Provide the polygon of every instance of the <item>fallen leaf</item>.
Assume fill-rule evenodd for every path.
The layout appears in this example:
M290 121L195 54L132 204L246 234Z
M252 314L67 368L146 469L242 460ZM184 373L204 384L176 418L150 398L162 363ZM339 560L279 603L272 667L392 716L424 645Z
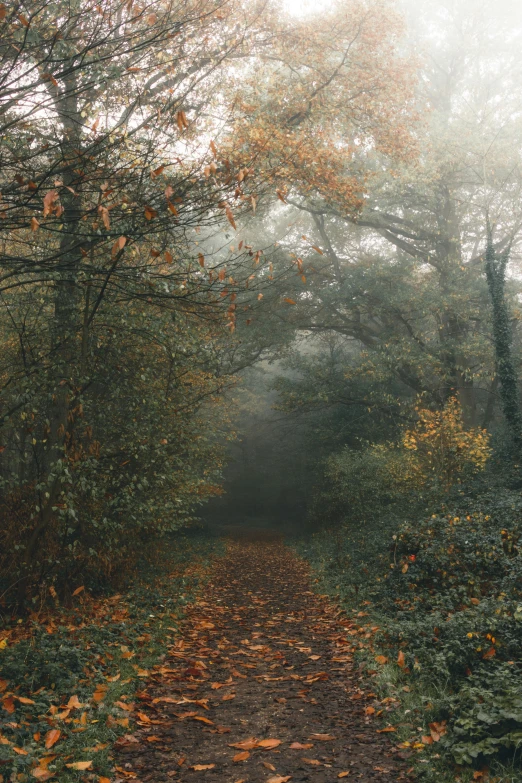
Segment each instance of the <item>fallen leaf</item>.
M316 759L312 759L304 757L303 756L301 760L308 764L315 766L319 766L322 765L322 762Z
M92 760L88 761L81 761L68 764L64 765L68 768L79 770L83 770L90 769L92 766Z
M388 659L386 656L380 655L375 657L376 662L382 665L388 663Z
M248 751L242 751L234 756L232 760L235 764L236 763L247 760L250 756L250 752Z
M202 771L212 769L216 766L213 762L212 764L202 765L200 764L191 766L191 769L193 769L196 771Z
M292 776L290 775L288 776L274 776L268 779L267 783L286 783L290 780Z
M265 749L271 749L277 747L281 744L281 740L275 739L265 739L265 740L258 741L257 746Z
M226 694L222 697L222 701L226 701L233 700L236 696L235 692L230 694Z
M309 738L310 740L323 741L331 741L336 739L333 735L327 734L312 734Z
M291 749L310 749L313 747L313 743L305 743L305 744L297 742L293 742L290 746Z
M405 666L405 656L403 651L399 651L398 656L397 663L399 667L404 668Z
M35 701L26 697L17 697L19 702L22 704L31 705L31 704L35 704Z
M50 772L46 767L39 766L30 771L33 777L40 781L46 781L55 776L56 773Z
M276 767L272 764L268 762L264 761L262 762L261 762L263 766L271 771L275 772L276 771Z
M350 773L350 771L341 771L337 776L338 778L342 778L347 777Z
M249 738L249 739L235 743L229 743L229 747L236 748L242 750L250 750L256 748L258 744L256 738Z
M383 733L396 732L397 730L397 728L392 726L390 726L383 729L377 730L377 733Z
M45 739L45 745L46 749L49 749L55 745L59 740L61 735L61 731L57 729L52 729L47 732Z

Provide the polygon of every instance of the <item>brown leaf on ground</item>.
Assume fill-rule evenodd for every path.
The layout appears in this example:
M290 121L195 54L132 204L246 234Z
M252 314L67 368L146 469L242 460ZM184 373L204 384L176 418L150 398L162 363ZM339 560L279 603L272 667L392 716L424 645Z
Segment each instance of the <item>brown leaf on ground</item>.
M249 738L251 739L244 740L240 742L234 743L229 743L229 747L231 747L243 750L250 750L256 748L258 743L255 738Z
M234 763L238 763L247 760L250 756L250 752L248 751L242 751L234 756L232 760L233 760Z
M45 738L45 748L50 749L57 743L61 736L61 731L57 729L52 729L46 733Z
M275 739L266 739L258 742L257 747L268 749L272 749L277 747L281 744L281 740Z

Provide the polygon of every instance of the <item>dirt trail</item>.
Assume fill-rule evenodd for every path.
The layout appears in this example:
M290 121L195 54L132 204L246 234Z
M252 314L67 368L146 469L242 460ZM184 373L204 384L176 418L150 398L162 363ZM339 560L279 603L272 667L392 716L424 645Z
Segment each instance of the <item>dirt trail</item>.
M138 711L139 727L133 736L118 742L119 779L158 783L165 781L276 783L309 781L329 783L341 779L369 781L409 781L407 765L394 750L390 734L377 732L387 724L364 713L375 702L368 683L362 680L351 658L354 624L341 616L333 604L312 594L306 565L296 557L277 538L267 535L261 540L243 538L229 541L226 556L215 561L210 582L198 603L190 609L179 638L163 667L140 695Z

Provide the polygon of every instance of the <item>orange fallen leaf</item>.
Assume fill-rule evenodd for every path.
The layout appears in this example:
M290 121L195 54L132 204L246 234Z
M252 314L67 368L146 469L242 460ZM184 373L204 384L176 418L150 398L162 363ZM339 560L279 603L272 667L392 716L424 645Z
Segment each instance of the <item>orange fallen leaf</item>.
M268 762L264 761L262 763L263 766L271 771L275 772L276 771L276 767L272 764Z
M429 724L430 732L432 738L434 742L438 742L442 736L446 734L446 721L442 721L438 723L437 722L433 722Z
M56 729L51 729L53 730L48 731L45 738L45 745L46 749L49 749L55 745L59 740L61 735L61 731Z
M222 697L222 701L226 701L233 700L236 696L235 692L230 694L226 694Z
M18 701L22 704L30 705L35 704L35 701L26 697L18 697Z
M191 769L193 769L196 771L202 771L212 769L216 766L213 762L212 764L203 765L199 764L191 766Z
M292 776L290 775L288 776L274 776L268 779L267 783L286 783L290 780Z
M162 738L156 735L150 735L146 738L148 742L159 742L163 741Z
M235 764L236 763L247 760L250 756L250 752L248 751L242 751L234 756L232 760Z
M72 695L68 701L67 705L67 709L72 710L70 709L80 708L83 706L80 702L77 695Z
M13 751L19 755L28 755L28 751L25 750L25 749L17 747L18 746L13 746Z
M305 743L305 744L297 742L293 742L290 746L291 749L309 749L313 747L313 743Z
M388 726L383 729L377 730L377 733L381 733L396 732L397 730L397 728L392 726Z
M277 747L281 744L281 740L275 739L265 739L265 740L258 741L257 746L265 749L271 749Z
M100 684L98 684L95 691L93 695L93 699L95 702L99 702L103 701L104 698L107 691L107 686Z
M371 706L367 706L364 711L366 715L371 715L375 714L375 708Z
M39 766L30 771L33 777L40 781L46 781L55 776L56 773L50 772L46 767Z
M404 668L405 666L405 656L403 651L399 651L398 656L397 663L399 667Z
M204 723L210 725L214 725L212 720L209 719L203 716L195 715L194 717L193 715L193 720L196 720Z
M90 769L92 766L92 760L88 761L81 761L68 764L64 765L68 768L74 769L77 770L83 770Z
M388 659L386 656L380 655L375 657L376 662L382 665L388 663Z
M328 734L312 734L309 738L310 740L325 741L329 741L337 739L332 735Z
M249 738L249 739L235 743L229 743L229 747L231 747L243 750L250 750L257 747L257 740L254 738Z
M322 762L317 759L312 759L304 757L302 757L302 761L306 763L314 766L318 766L322 765Z
M337 776L338 778L342 778L347 777L350 773L350 771L341 771Z

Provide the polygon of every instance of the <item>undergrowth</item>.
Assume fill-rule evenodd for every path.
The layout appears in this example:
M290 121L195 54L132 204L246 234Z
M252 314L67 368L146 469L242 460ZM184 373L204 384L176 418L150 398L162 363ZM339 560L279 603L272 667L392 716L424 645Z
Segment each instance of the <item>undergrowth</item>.
M77 606L72 609L55 608L25 622L3 618L0 637L0 783L53 779L65 783L81 781L101 781L112 773L114 767L111 749L121 735L127 733L132 720L133 700L139 693L141 682L159 669L185 608L206 577L208 559L217 551L218 542L201 533L163 539L154 558L143 564L135 584L123 594L95 599L80 591L76 598Z
M394 718L400 752L414 762L417 773L426 781L493 779L499 781L522 781L519 749L522 744L522 496L518 492L505 489L467 498L462 492L447 506L422 518L398 524L397 519L321 532L296 544L300 553L310 561L316 573L318 590L336 596L343 608L363 616L374 629L370 645L363 646L358 654L383 694L399 699L400 705Z

